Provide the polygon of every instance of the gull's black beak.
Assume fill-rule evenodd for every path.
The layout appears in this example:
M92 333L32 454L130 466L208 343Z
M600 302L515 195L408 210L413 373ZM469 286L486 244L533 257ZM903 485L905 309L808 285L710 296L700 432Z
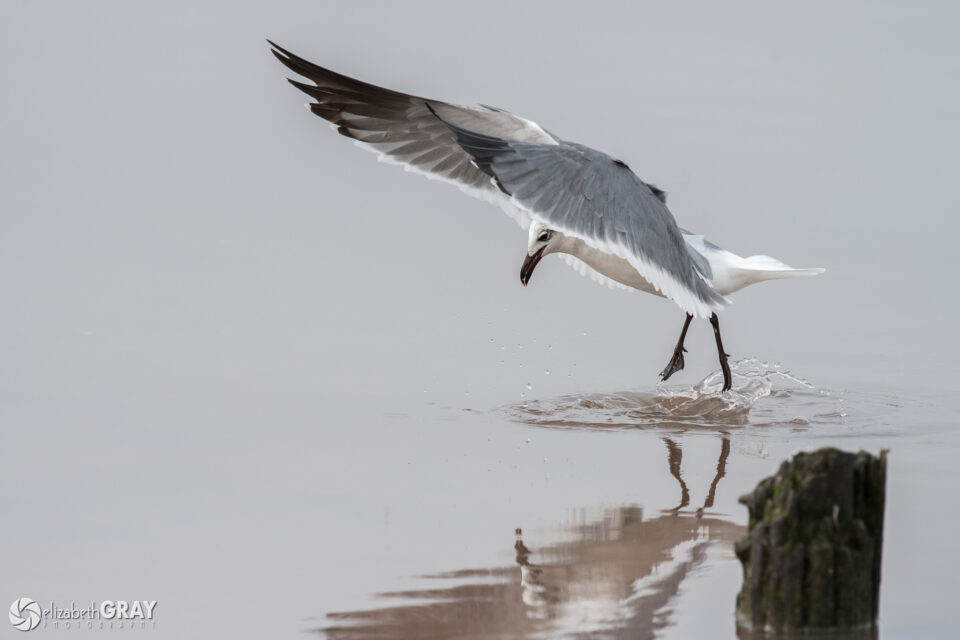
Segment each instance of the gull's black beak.
M532 255L527 255L522 265L520 273L521 285L526 286L536 266L542 258L545 247L542 247Z

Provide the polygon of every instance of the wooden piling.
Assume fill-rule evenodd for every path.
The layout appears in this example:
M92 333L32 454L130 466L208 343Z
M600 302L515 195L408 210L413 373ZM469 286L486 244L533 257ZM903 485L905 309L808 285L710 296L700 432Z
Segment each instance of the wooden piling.
M855 454L828 447L814 452L797 454L792 460L783 463L776 475L762 480L752 492L739 498L749 509L749 532L735 544L736 553L743 566L744 582L737 599L737 624L744 631L783 633L866 630L875 628L878 613L886 468L886 450L875 456L863 451Z

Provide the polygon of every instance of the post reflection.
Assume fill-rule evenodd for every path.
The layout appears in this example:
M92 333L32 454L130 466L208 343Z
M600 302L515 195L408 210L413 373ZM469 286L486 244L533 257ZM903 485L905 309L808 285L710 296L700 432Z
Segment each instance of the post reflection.
M667 451L667 471L679 483L681 503L650 518L639 505L627 505L581 510L570 519L575 522L557 526L565 541L531 548L526 543L521 529L515 529L514 566L455 571L423 578L434 583L424 588L381 594L392 604L375 609L327 614L328 625L319 631L332 639L398 638L504 638L550 637L561 634L598 634L604 637L652 638L656 631L670 624L672 607L682 584L717 550L732 557L732 542L743 533L743 528L709 512L724 474L730 450L729 437L721 435L715 474L702 506L690 511L691 493L683 478L681 443L670 437L663 438ZM732 623L734 593L729 593Z

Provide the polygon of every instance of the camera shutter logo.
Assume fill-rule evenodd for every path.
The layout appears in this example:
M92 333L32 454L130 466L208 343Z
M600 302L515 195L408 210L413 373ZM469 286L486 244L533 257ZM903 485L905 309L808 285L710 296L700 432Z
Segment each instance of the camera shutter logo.
M34 629L40 624L41 618L41 610L38 604L32 599L24 597L14 601L9 610L9 617L12 625L16 628L22 631L29 631Z

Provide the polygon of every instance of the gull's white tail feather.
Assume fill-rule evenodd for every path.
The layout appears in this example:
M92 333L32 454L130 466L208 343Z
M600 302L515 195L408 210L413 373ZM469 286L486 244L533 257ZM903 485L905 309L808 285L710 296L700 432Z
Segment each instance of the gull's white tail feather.
M770 271L810 271L810 269L795 269L775 258L765 255L754 255L742 259L742 268L747 270ZM814 271L818 273L823 271L822 269L811 269Z
M823 268L804 268L796 269L770 256L764 255L755 255L744 258L705 240L703 236L681 230L690 251L706 260L709 264L711 274L710 281L712 288L721 295L725 296L752 284L769 280L781 279L815 275L825 272Z
M823 273L826 269L820 268L794 268L772 257L764 255L756 255L741 259L739 264L728 268L727 277L734 281L737 289L756 283L764 281L805 276L811 276Z

